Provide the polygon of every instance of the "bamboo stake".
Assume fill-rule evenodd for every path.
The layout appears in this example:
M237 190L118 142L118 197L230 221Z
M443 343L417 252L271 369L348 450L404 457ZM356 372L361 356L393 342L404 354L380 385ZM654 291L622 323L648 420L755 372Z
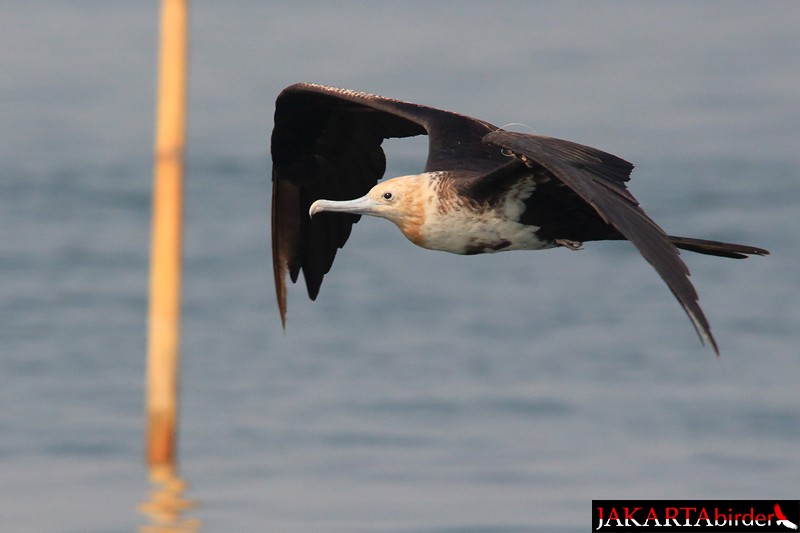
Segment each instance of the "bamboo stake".
M162 0L160 36L160 56L158 78L157 108L149 299L146 412L147 418L147 460L150 465L174 463L177 414L182 233L183 158L185 142L185 131L188 11L188 0Z

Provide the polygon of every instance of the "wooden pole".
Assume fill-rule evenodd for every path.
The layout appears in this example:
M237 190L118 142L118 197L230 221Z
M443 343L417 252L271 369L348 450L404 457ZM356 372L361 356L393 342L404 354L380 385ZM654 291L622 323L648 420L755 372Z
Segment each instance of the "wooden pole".
M188 0L162 0L157 105L149 299L146 411L147 421L147 462L152 465L174 463L177 414L182 233L183 160L184 156L187 64Z

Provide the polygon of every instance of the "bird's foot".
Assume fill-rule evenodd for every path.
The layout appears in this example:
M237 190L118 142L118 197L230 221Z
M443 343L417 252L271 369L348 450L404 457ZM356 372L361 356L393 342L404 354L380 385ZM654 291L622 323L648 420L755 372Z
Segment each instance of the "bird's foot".
M555 239L555 243L561 246L567 247L571 250L582 250L582 242L565 239Z

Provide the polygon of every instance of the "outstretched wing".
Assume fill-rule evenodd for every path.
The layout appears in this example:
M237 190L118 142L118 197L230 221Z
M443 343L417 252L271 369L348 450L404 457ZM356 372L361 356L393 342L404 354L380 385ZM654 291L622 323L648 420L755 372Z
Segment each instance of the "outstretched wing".
M689 271L669 237L641 208L626 187L633 165L615 156L596 149L571 142L542 136L502 131L486 134L483 139L485 143L511 152L528 166L541 166L576 193L596 211L601 218L634 244L644 258L655 268L689 316L701 338L709 342L718 355L719 351L708 322L698 302L698 294L689 279Z
M273 262L276 292L281 319L285 326L286 302L286 273L295 282L302 270L310 299L315 300L324 276L331 268L337 249L344 245L358 216L323 213L313 219L308 216L308 208L316 199L345 200L363 196L382 177L385 170L385 156L380 144L387 138L429 134L429 152L425 171L459 168L484 172L507 162L503 156L481 142L481 138L496 127L476 119L432 108L373 95L314 84L297 84L284 89L276 100L275 122L271 142L273 167L272 226Z

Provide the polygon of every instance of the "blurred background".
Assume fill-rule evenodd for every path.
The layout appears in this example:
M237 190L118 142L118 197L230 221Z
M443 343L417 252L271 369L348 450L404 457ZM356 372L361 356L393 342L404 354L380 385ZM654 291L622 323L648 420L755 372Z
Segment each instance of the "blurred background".
M586 530L592 498L789 498L797 496L800 356L800 236L800 4L793 2L256 2L192 1L183 302L180 465L190 509L159 530L143 458L143 388L159 5L155 2L36 2L8 0L0 8L0 523L7 531L96 532L132 530L501 532ZM771 249L772 256L739 261L684 254L721 349L721 359L701 345L685 315L656 274L627 243L591 243L582 251L521 252L466 258L417 249L386 221L361 220L313 304L301 284L291 287L287 331L282 333L273 295L269 235L270 177L269 142L275 96L296 81L312 81L409 100L596 146L636 163L631 188L649 214L671 233L753 244ZM418 172L425 162L425 141L389 141L389 176Z

